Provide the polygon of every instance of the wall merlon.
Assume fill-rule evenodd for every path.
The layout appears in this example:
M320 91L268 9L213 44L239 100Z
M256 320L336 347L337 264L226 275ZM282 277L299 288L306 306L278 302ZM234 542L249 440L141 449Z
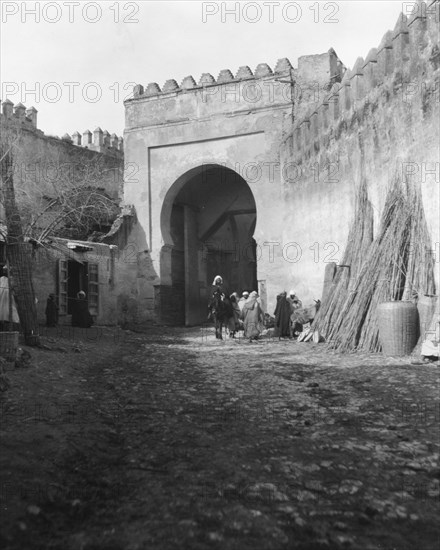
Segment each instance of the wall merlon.
M92 132L89 131L89 130L85 130L87 131L83 132L83 137L82 144L85 148L86 147L92 144Z
M364 67L364 59L361 57L359 57L356 62L352 71L352 75L350 79L351 93L351 98L354 102L363 98L365 93L364 78L363 65Z
M7 118L9 118L13 116L13 102L8 99L2 103L2 111L3 115Z
M94 130L93 135L93 145L96 147L101 147L103 144L103 132L101 128L99 127L98 127Z
M277 61L274 71L275 73L282 72L287 72L293 69L293 68L288 58L282 58Z
M114 132L110 137L110 147L117 149L118 147L118 137Z
M365 85L366 89L370 89L377 85L378 79L378 67L377 52L377 48L372 48L369 52L366 59L364 64L363 69L365 80Z
M15 116L19 119L24 121L26 114L26 107L21 103L19 103L15 105L14 110L14 116Z
M399 35L404 34L409 34L408 25L408 19L402 12L399 16L393 31L393 39L397 38Z
M234 81L234 77L232 73L229 69L224 69L220 71L220 72L217 79L217 83L221 83Z
M180 87L182 88L180 89L191 89L197 87L197 83L191 74L183 79Z
M180 89L175 79L170 79L166 81L162 89L163 94L164 93L167 93L176 91L180 90Z
M213 76L209 73L203 73L200 78L199 82L199 86L201 86L213 84L216 82Z
M392 42L393 38L393 31L389 30L388 30L383 37L381 42L378 48L377 49L377 54L381 53L383 49L387 48L391 50L393 46Z
M149 83L145 91L145 95L150 96L157 95L161 93L161 90L158 84L154 82L153 83Z
M267 63L261 63L259 64L258 64L254 72L255 79L256 78L260 78L273 75L273 71Z
M103 143L104 147L110 147L110 134L106 129L103 133Z
M26 110L26 118L31 122L35 129L36 127L37 129L37 115L38 111L33 106Z
M253 78L254 76L251 69L247 66L240 66L235 76L235 79L240 80L244 79Z
M133 96L136 97L142 96L144 93L144 89L143 85L139 84L138 84L134 86L133 91Z
M72 140L74 145L81 146L82 139L81 134L77 131L75 131L72 135Z

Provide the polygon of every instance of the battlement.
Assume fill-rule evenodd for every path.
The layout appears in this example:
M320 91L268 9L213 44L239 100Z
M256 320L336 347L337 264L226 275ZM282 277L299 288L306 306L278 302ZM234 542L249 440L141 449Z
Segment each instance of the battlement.
M141 97L146 97L161 96L165 94L201 89L210 86L214 86L247 80L254 80L283 75L290 72L293 68L290 62L286 57L278 60L274 70L266 63L262 63L258 64L253 73L249 66L240 66L234 77L230 69L221 70L216 80L211 73L203 73L199 79L198 84L192 75L185 77L179 86L175 79L168 79L161 89L157 82L150 83L145 87L141 84L136 85L133 90L133 99L137 99Z
M56 136L46 136L43 131L37 128L37 116L38 112L34 107L26 108L21 102L15 105L8 99L2 103L2 111L0 115L0 121L1 125L9 128L23 129L32 132L40 137L66 143L119 158L123 157L123 137L118 137L115 133L111 134L107 131L97 127L92 134L88 129L82 135L77 131L70 135L67 133L60 138Z
M332 83L340 81L346 69L332 48L325 53L299 57L298 68L294 69L288 58L279 59L273 70L267 63L259 63L253 72L249 66L242 66L234 73L228 69L221 70L216 80L211 73L203 73L197 84L193 76L186 76L179 85L175 79L167 80L161 90L157 83L150 83L145 88L140 83L134 87L133 97L125 101L126 133L135 128L185 124L190 120L204 121L216 117L240 116L244 113L279 110L284 112L283 116L286 122L291 118L293 111L303 110L302 105L311 96L315 96L318 90L321 96L331 87Z
M359 57L352 69L345 72L341 82L334 84L323 100L308 108L305 115L295 121L292 132L285 138L284 147L290 148L290 157L295 161L300 163L326 147L332 135L337 135L341 124L349 125L351 119L355 117L360 120L367 113L366 104L373 102L380 94L401 93L403 101L410 102L413 95L420 93L435 95L433 90L427 89L426 76L421 73L421 65L427 64L434 76L435 88L438 95L440 71L440 54L438 42L440 14L440 0L429 0L419 2L410 16L400 15L393 30L386 32L377 48L372 48L365 58Z

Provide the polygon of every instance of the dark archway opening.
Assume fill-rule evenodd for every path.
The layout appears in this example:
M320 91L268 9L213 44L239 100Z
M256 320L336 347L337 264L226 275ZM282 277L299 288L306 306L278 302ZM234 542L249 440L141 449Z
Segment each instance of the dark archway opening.
M185 174L175 182L165 198L161 218L162 233L165 243L161 252L161 275L160 306L162 320L176 324L196 325L206 322L209 291L215 275L222 275L229 292L257 289L256 243L253 238L256 222L256 205L252 192L245 180L231 169L217 165L204 165Z

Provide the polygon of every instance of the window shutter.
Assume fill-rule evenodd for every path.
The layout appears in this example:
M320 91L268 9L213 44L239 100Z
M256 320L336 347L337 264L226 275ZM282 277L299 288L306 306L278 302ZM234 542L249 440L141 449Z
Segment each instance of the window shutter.
M88 268L88 305L91 316L98 316L99 308L99 291L98 268L98 264L89 263Z
M67 315L68 295L67 283L68 275L68 267L67 260L61 260L61 258L58 262L58 295L59 315Z

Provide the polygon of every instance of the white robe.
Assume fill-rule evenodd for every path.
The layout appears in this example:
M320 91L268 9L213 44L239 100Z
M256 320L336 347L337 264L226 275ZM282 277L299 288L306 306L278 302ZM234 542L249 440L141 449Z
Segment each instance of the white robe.
M7 277L3 276L0 279L0 321L10 321L9 316L9 292L10 294L9 285L9 281ZM15 323L19 323L19 318L17 310L14 299L12 299L12 317L11 321Z

